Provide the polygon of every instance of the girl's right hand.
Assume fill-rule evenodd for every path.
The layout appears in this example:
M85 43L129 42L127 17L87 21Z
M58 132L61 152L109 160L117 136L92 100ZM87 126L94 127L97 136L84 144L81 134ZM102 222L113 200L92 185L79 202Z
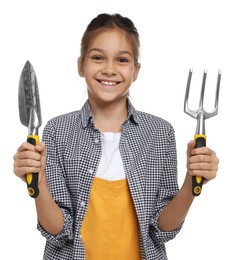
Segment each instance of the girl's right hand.
M35 146L27 142L25 142L21 144L21 145L17 150L17 151L13 157L14 162L13 166L13 170L16 176L20 178L24 181L26 182L25 174L29 173L38 172L39 174L39 183L40 183L42 179L47 179L42 177L45 176L46 156L46 150L45 143L41 142Z

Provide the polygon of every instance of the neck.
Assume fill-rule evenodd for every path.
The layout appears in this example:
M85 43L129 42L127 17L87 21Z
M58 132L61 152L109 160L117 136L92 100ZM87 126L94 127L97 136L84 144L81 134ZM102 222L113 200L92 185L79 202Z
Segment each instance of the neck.
M92 115L94 120L95 126L99 131L104 132L120 132L122 123L124 122L127 117L127 111L126 100L121 100L121 101L109 104L101 104L101 105L94 102L90 102L90 104Z

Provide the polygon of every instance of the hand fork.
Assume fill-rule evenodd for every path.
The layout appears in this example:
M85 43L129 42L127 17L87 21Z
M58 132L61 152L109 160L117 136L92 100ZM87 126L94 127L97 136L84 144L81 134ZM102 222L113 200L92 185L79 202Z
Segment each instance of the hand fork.
M217 84L216 88L215 101L214 110L211 112L206 112L203 107L204 96L207 71L205 70L203 74L202 84L200 98L199 102L199 106L197 110L191 110L188 106L188 101L190 86L192 75L192 69L190 69L188 77L185 96L184 105L184 112L197 120L196 132L194 136L194 139L196 143L195 146L197 148L206 146L205 122L205 119L207 119L216 115L217 115L218 111L218 107L219 93L221 77L221 71L218 71ZM197 196L201 194L203 182L203 178L199 176L193 176L192 179L192 195Z

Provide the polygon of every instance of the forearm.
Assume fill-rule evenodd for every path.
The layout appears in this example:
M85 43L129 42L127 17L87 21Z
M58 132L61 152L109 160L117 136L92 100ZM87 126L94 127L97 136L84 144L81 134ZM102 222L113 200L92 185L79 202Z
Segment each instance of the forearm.
M164 231L170 231L174 230L178 227L183 223L192 203L194 199L194 196L192 195L191 188L191 180L190 176L186 176L184 183L177 195L166 205L161 213L158 224L159 228Z
M63 222L63 215L61 210L55 202L52 197L49 191L46 181L42 181L39 186L40 191L39 195L35 200L36 207L38 220L41 226L49 233L53 235L57 235L58 234L62 231L64 223Z

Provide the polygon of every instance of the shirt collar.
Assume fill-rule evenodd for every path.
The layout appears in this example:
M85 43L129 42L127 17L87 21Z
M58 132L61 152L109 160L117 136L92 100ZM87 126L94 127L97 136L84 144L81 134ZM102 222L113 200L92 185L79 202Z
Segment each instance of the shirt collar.
M88 126L87 125L91 122L92 119L90 107L88 100L84 103L84 104L81 110L81 118L82 124L84 128Z
M129 99L130 98L127 98L127 102L128 114L127 120L130 120L136 123L137 125L139 120L138 116L138 112L134 107Z
M91 123L93 123L90 107L89 101L87 100L84 104L81 110L81 116L82 124L84 128L88 126ZM138 113L137 111L132 104L128 98L127 99L128 116L126 120L126 121L130 120L131 121L137 124L138 124Z

